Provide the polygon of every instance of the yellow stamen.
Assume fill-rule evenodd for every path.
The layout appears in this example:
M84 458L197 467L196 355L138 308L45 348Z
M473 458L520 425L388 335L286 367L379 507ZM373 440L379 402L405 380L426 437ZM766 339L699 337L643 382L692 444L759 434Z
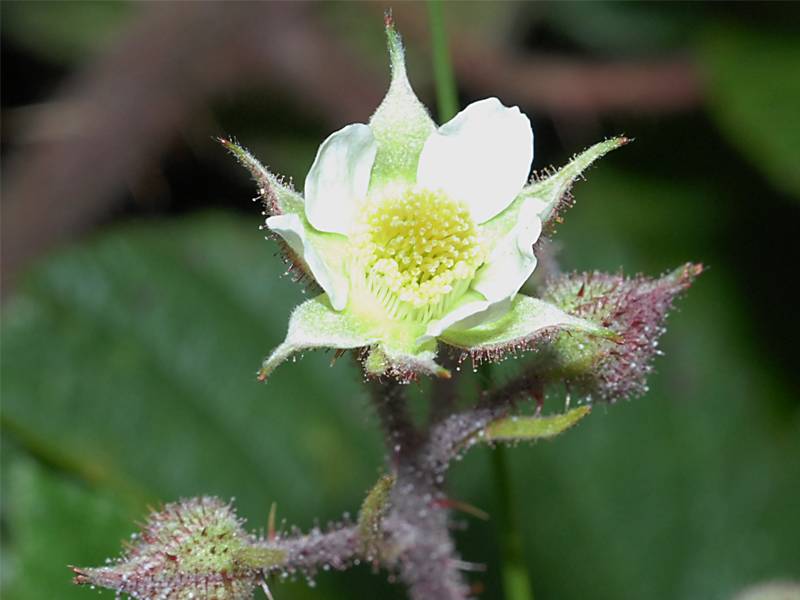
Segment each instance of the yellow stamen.
M380 299L393 318L427 321L440 315L451 303L465 292L476 271L484 261L485 255L476 227L466 207L437 191L410 189L402 193L371 201L365 205L360 224L352 237L356 251L357 276L363 276L371 292Z

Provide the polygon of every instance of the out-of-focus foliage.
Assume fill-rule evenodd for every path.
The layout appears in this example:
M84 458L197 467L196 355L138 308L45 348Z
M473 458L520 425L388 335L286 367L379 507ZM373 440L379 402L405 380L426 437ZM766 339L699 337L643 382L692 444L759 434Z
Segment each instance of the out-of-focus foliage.
M634 402L597 408L576 427L553 441L521 446L512 453L525 550L537 599L726 599L760 581L800 579L797 541L800 531L800 423L795 347L800 328L786 290L797 264L798 182L798 39L791 28L791 4L581 3L470 6L475 3L447 4L448 24L514 45L519 53L543 50L591 60L681 55L702 72L704 98L694 111L648 117L615 114L565 120L525 106L536 127L536 168L561 163L599 136L626 133L638 140L591 171L557 235L566 269L658 273L690 260L710 267L670 319L648 396ZM332 354L312 353L280 370L266 386L254 382L260 359L284 337L289 311L304 297L286 277L273 248L256 230L260 219L254 206L249 217L215 212L109 226L85 240L57 251L28 273L2 309L2 594L20 599L87 598L93 592L71 586L67 564L101 564L147 513L146 505L204 493L232 497L252 528L266 526L269 504L276 500L279 515L302 527L356 510L380 473L382 449L358 373L346 356L328 369ZM107 43L137 12L122 4L4 2L2 36L44 61L68 68ZM275 168L302 181L316 146L331 128L285 98L254 94L245 99L225 97L214 113L225 133L232 133ZM215 176L231 189L212 200L219 206L254 193L210 136L221 132L204 122L192 126L202 131L204 170L164 171L182 210L193 206L198 192ZM402 597L402 591L364 569L320 576L316 589L299 583L274 586L279 599ZM380 11L362 14L359 3L330 4L318 8L332 31L355 51L373 44L375 69L385 69ZM488 563L488 572L470 575L486 584L485 598L500 597L494 522L471 521L458 540L465 560ZM474 451L454 470L454 498L496 512L486 452ZM410 69L424 97L429 76L426 48L411 44Z
M58 63L71 63L86 57L110 42L114 35L121 31L133 12L131 3L124 0L108 2L88 0L72 0L65 2L50 0L28 2L11 0L3 5L3 32L16 42L27 47L36 54Z
M115 493L105 486L90 486L80 479L54 471L52 466L6 445L3 449L4 458L3 503L4 533L3 594L20 598L46 598L55 595L65 598L81 597L65 576L65 565L82 561L102 559L109 555L109 547L103 537L119 541L124 539L132 532L131 519L141 517L140 511L131 509L132 502L128 497Z
M311 515L333 516L356 507L377 471L380 454L354 370L345 358L330 370L325 355L308 355L264 386L254 383L254 367L266 346L281 338L289 309L298 296L278 274L282 268L252 227L219 213L177 223L122 228L60 255L35 272L6 309L4 332L4 425L19 450L11 455L11 483L4 488L9 541L19 544L10 585L24 597L79 597L69 586L65 563L94 564L115 551L126 521L144 513L145 502L205 492L235 497L252 524L266 523L267 504L274 499L291 521L308 525ZM708 597L718 590L728 593L756 579L792 575L794 535L800 525L795 506L799 449L798 422L778 417L756 399L784 393L759 366L758 355L743 342L734 300L723 310L714 299L728 288L721 276L687 300L685 312L674 318L655 391L642 400L596 411L584 425L555 442L521 450L515 455L530 564L543 597L583 597L594 589L594 598L669 597L676 588L687 597ZM492 506L481 457L459 467L459 498ZM494 562L479 542L492 531L476 523L466 536L466 557ZM347 574L322 578L327 594L343 597ZM586 203L601 202L602 189L580 197ZM615 234L586 229L601 244ZM651 554L646 562L637 558L643 547ZM593 563L576 578L571 570ZM361 585L380 585L364 577Z
M703 40L701 56L709 84L711 114L739 151L768 177L775 186L800 199L800 170L796 167L800 162L800 111L797 106L800 97L800 49L796 24L787 31L766 32L749 30L738 26L712 28Z
M663 3L641 2L552 2L529 10L535 13L544 13L545 21L552 23L562 35L585 48L593 50L603 55L641 55L657 54L669 48L681 47L686 41L687 30L696 20L699 8L690 11Z
M598 167L576 193L578 203L559 232L565 263L578 269L624 265L652 272L689 256L702 256L712 264L669 320L662 346L666 356L656 361L657 376L651 377L651 391L640 400L595 410L582 424L556 441L513 453L520 508L524 527L525 549L539 598L728 598L751 582L799 578L795 534L800 528L800 516L793 508L800 494L800 429L794 388L780 380L764 349L724 257L691 227L682 239L671 225L690 223L703 184L674 184L651 177L635 177L603 167ZM480 461L469 456L458 472L461 489L471 489ZM478 490L478 505L493 512L491 490ZM639 229L647 218L655 219L649 236ZM706 235L714 235L713 220L705 225ZM661 208L670 215L647 217ZM493 525L475 524L484 529L490 537ZM478 546L472 553L487 553Z
M109 494L115 494L132 532L134 519L144 517L146 505L192 495L215 494L223 498L235 497L241 513L254 529L266 525L270 502L277 501L281 515L297 525L311 526L313 517L333 518L357 508L363 494L374 481L382 455L357 374L343 358L335 370L326 367L331 357L320 354L299 362L285 375L276 375L267 389L255 381L255 372L266 349L285 333L286 318L297 296L253 224L220 214L150 227L129 227L61 255L37 272L9 304L3 319L3 422L8 437L28 454L51 466L50 471L35 469L31 460L11 457L12 472L21 472L5 489L9 538L27 550L21 553L20 575L33 573L37 564L52 574L53 565L102 564L103 554L116 555L119 540L119 513L114 528L93 526L95 505L110 506ZM75 597L65 570L51 578L16 577L12 571L12 588L31 597ZM60 541L48 552L46 543L30 532L37 514L51 512L56 505L63 516L41 531L50 540ZM302 375L303 395L297 393L297 376ZM70 551L70 545L84 548L76 557ZM86 555L90 548L105 548L100 554Z

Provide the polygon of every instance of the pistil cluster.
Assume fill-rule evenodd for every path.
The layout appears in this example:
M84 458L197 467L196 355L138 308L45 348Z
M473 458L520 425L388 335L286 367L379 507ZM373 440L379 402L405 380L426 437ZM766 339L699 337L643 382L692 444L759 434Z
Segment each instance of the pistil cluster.
M439 316L465 292L476 271L485 260L485 252L474 222L465 206L441 192L412 188L397 194L371 201L364 207L361 222L353 237L356 258L355 277L362 277L368 289L383 303L391 317L426 322Z

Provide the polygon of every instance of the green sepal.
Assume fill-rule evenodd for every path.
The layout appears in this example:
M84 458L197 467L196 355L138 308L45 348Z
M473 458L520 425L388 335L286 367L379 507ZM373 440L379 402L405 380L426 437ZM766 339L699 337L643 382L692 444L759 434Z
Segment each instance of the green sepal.
M330 290L319 280L322 275L320 268L332 273L327 279L334 277L344 271L345 256L347 252L347 241L345 237L338 234L317 231L309 222L305 213L305 205L303 197L290 186L285 184L281 178L270 172L249 152L233 140L218 138L219 142L250 172L258 187L259 194L265 209L264 213L266 217L285 215L296 215L302 230L301 239L290 242L283 236L275 234L282 246L286 261L305 275L309 280L317 283L324 289ZM310 251L314 256L309 256Z
M326 293L306 301L294 309L289 321L288 333L285 339L264 361L257 375L260 381L266 380L276 367L296 353L304 350L321 348L348 349L370 346L376 340L364 334L358 324L344 312L335 311L331 306Z
M292 186L285 183L282 178L272 173L265 167L247 150L231 139L217 138L220 143L248 170L258 186L259 195L262 200L267 216L292 213L300 215L305 219L304 201L302 196L294 190Z
M591 407L584 405L570 410L561 414L545 416L509 416L494 421L484 428L479 436L480 441L494 442L534 441L544 439L551 439L571 428L591 412Z
M287 555L287 551L276 547L275 548L252 545L243 547L235 552L234 557L235 561L243 567L254 570L270 570L281 566L286 563Z
M570 205L570 190L576 179L594 162L609 152L630 142L630 138L622 137L615 137L596 144L576 156L566 165L552 175L533 182L524 188L520 194L520 198L535 198L543 204L539 214L545 230L552 228L560 219L561 212Z
M400 35L396 30L391 15L386 16L386 31L392 76L388 92L381 104L373 115L369 123L376 140L378 148L371 176L370 189L398 180L414 183L416 179L417 165L424 143L436 127L424 105L419 101L408 80L405 62L405 53Z
M441 340L470 354L473 360L499 360L509 352L529 349L534 343L547 334L557 331L577 331L604 337L614 336L612 332L598 324L570 315L552 304L520 294L514 298L510 310L498 319L464 330L447 330L440 336Z
M396 477L390 473L380 477L363 501L359 514L357 524L360 540L363 545L364 555L369 559L376 560L380 558L380 548L383 538L381 525L383 517L388 507L389 496L395 482Z
M593 162L612 150L628 143L630 139L623 137L617 137L596 144L574 157L572 161L551 175L536 179L526 186L508 207L492 219L481 226L482 233L490 244L496 243L500 238L511 232L518 223L523 214L537 213L542 222L544 232L551 231L556 222L560 222L560 215L570 202L570 190L575 181ZM535 209L529 211L526 206L532 203Z
M451 372L437 363L435 360L436 352L423 346L433 346L433 342L409 351L390 348L382 344L374 345L364 361L364 369L368 376L378 378L386 376L390 377L401 383L409 383L418 379L419 375L427 375L449 380Z

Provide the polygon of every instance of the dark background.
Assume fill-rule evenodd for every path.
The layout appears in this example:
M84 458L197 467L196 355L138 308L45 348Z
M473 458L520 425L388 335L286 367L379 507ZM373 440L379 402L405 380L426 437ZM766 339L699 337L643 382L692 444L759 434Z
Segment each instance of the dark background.
M322 138L349 122L367 122L389 81L382 26L383 3L45 2L2 3L2 591L10 598L87 598L94 592L70 587L67 564L92 565L114 555L150 504L203 493L232 497L253 528L264 528L272 500L281 516L302 527L355 511L383 464L377 428L354 365L318 352L281 368L265 387L253 379L261 358L284 334L289 311L303 296L257 228L261 220L248 177L211 138L232 133L275 171L302 181ZM671 318L647 397L596 411L562 439L509 451L526 554L537 599L727 599L757 582L800 579L800 424L797 297L800 186L800 22L795 3L448 3L444 5L462 104L491 95L521 107L535 125L535 169L563 164L571 155L603 137L624 133L637 141L602 160L575 189L577 201L557 235L564 268L657 274L691 259L709 267ZM402 589L363 567L344 574L322 573L313 589L302 583L273 586L278 599L402 597ZM393 13L408 45L410 78L424 103L435 108L426 4L396 2ZM465 560L488 564L488 572L469 575L486 588L481 597L500 598L495 524L467 518L458 540ZM495 512L487 450L476 450L453 470L453 497Z

